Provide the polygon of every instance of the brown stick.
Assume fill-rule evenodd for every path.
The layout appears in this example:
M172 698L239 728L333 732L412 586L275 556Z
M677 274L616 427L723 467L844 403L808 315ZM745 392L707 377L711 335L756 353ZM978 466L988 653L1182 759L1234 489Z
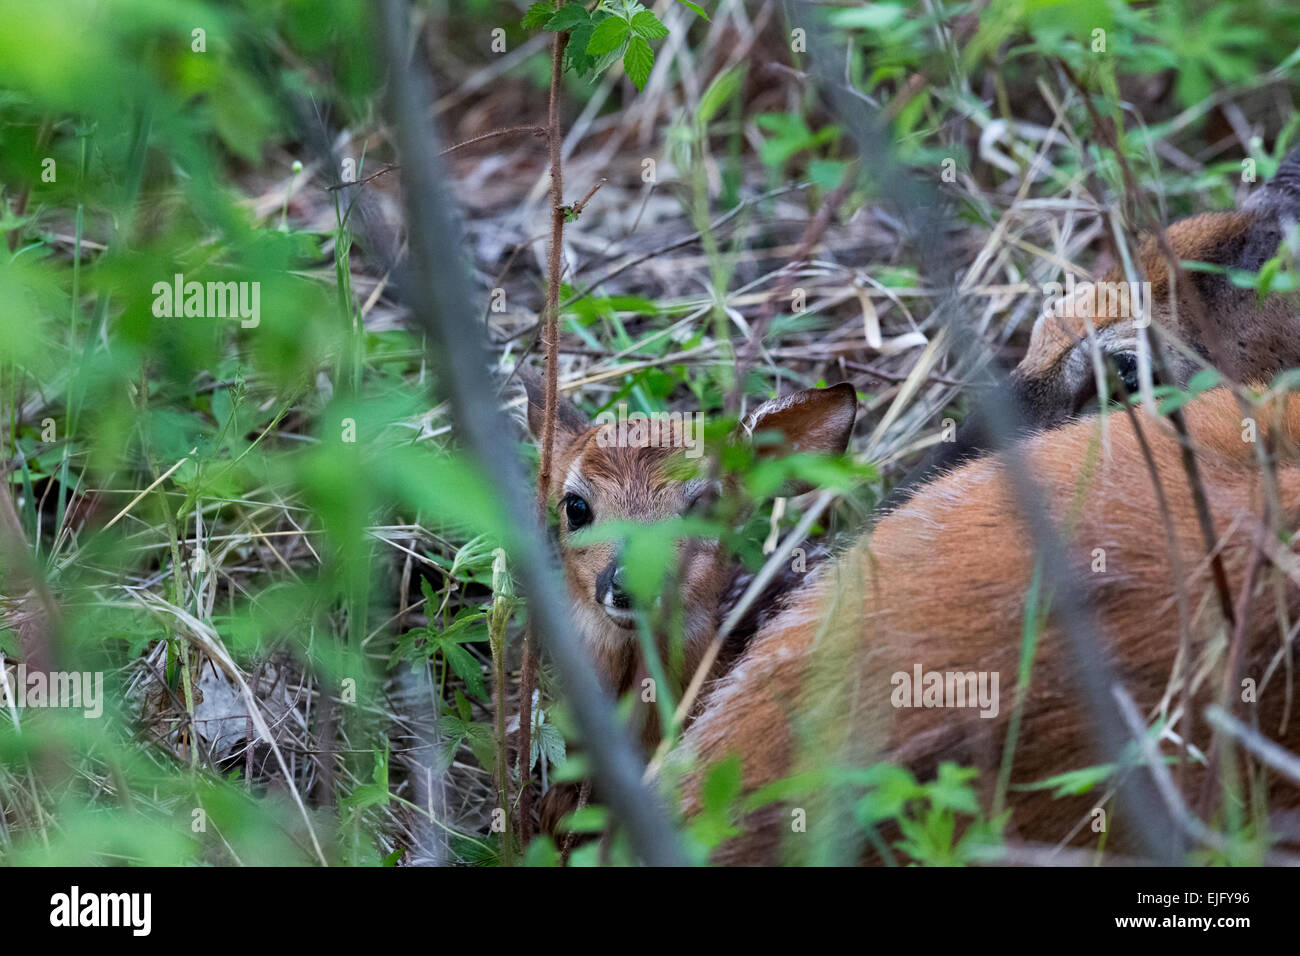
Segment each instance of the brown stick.
M1235 716L1235 688L1240 687L1240 671L1254 588L1264 555L1258 545L1252 544L1244 581L1238 599L1228 659L1220 692L1220 706L1231 716ZM1213 732L1206 775L1199 801L1198 814L1203 820L1209 820L1217 808L1218 798L1222 789L1219 785L1220 742L1223 736L1220 729L1216 727ZM1259 526L1266 530L1270 524L1267 503Z
M486 140L500 136L518 133L528 133L539 136L548 135L548 128L530 125L525 125L496 130L476 136L470 139L446 148L441 151L439 155L446 155L452 152Z
M362 179L350 182L343 182L329 185L325 187L327 191L335 191L349 187L365 185L384 175L400 168L397 164L390 163L374 173L369 175Z
M567 31L556 35L553 51L547 131L551 172L552 231L548 262L548 281L545 322L546 358L544 412L537 498L539 516L544 525L546 521L554 450L554 436L558 402L558 324L560 281L563 261L563 231L566 215L563 206L563 165L559 102L562 80L564 53L569 37ZM520 790L517 799L521 847L526 847L532 833L530 778L532 695L536 684L537 658L531 637L526 635L524 640L519 701L518 753L520 764Z

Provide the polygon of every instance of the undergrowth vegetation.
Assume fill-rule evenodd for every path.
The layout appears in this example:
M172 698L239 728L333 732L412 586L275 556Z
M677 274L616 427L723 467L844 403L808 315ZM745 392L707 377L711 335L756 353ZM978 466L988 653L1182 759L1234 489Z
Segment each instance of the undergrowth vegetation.
M0 706L0 861L12 864L559 864L561 847L535 832L536 796L591 769L549 659L531 679L522 650L529 615L504 541L503 512L463 449L426 349L392 283L408 249L393 145L371 4L358 0L71 0L0 3L0 416L8 493L0 514L0 659L8 688L39 669L86 675L85 707ZM837 494L809 531L817 541L865 527L877 500L970 409L969 380L984 364L1018 358L1049 283L1104 270L1102 243L1196 211L1230 208L1296 144L1300 8L1264 0L848 3L421 0L411 5L409 41L436 81L435 118L478 297L459 318L484 326L500 401L518 415L524 402L508 379L518 364L543 367L548 284L554 293L558 387L589 416L612 410L703 412L713 474L737 477L737 502L667 524L610 526L628 554L629 591L650 600L675 576L675 538L714 535L752 571L810 507L806 498L772 500L793 478ZM888 823L901 837L876 849L898 864L978 863L1006 841L1007 811L982 805L973 771L946 764L931 781L891 765L822 767L763 794L742 796L738 766L711 771L698 817L677 827L689 858L701 863L750 810L808 789L835 790L868 841ZM762 460L723 439L754 404L789 388L852 382L861 406L849 456ZM815 55L853 100L882 120L894 162L931 186L960 261L924 262L893 205L897 184L860 158L850 129L817 92ZM597 798L571 820L574 831L616 831L613 841L577 842L568 863L632 862L632 851ZM981 349L960 355L931 316L937 276L957 284ZM1258 862L1274 839L1243 818L1214 862ZM1298 288L1287 249L1261 274L1234 277L1265 292ZM687 681L667 659L654 706L670 728ZM548 108L555 102L564 203L549 200ZM1104 787L1113 767L1040 783L1070 793ZM499 455L537 459L524 427L499 437ZM1189 388L1159 391L1166 412L1217 381L1209 371ZM551 238L561 238L558 283L546 255ZM1015 623L1008 640L1033 640L1033 621Z

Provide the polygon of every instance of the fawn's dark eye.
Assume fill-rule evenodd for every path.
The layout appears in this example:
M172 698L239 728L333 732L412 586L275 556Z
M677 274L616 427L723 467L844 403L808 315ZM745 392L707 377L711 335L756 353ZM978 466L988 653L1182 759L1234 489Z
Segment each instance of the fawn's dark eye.
M1112 361L1114 362L1117 374L1127 390L1131 393L1136 393L1139 387L1137 358L1134 352L1121 352L1111 356Z
M561 502L568 523L569 531L577 530L590 522L592 517L590 507L584 498L574 494L567 494Z

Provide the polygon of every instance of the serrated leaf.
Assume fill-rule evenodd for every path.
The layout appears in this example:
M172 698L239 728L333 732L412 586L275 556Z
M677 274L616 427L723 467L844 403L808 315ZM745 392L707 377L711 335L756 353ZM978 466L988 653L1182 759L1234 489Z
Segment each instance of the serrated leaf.
M648 42L641 36L634 36L629 43L623 60L626 73L639 90L643 90L648 79L654 62L654 53Z
M554 4L548 0L536 0L525 13L521 22L524 29L531 29L544 24L555 14Z
M593 23L588 23L575 27L570 32L570 41L566 48L566 55L569 66L578 76L582 76L594 66L596 60L586 52L594 27Z
M545 753L548 761L553 767L563 764L566 758L566 745L562 734L557 727L549 723L544 723L539 727L539 732L533 739L540 747L540 752ZM534 755L532 763L537 763L537 759Z
M434 637L435 641L445 641L454 643L479 642L487 639L486 625L473 627L488 618L488 613L474 608L463 608L456 616L452 623ZM430 634L434 633L430 628Z
M588 12L583 4L576 2L572 2L557 11L545 24L544 29L549 32L571 31L575 28L588 23L590 19Z
M593 67L593 77L597 77L602 74L623 57L629 41L625 39L623 43L616 49L596 58Z
M647 39L658 39L668 36L670 31L650 10L643 10L635 15L631 21L631 31Z
M493 767L496 750L496 744L491 727L481 723L473 723L465 727L465 734L466 742L475 758L485 770Z
M593 31L586 52L593 57L600 57L620 48L629 35L630 27L628 22L620 17L609 17L598 24Z
M476 658L456 643L443 643L440 648L446 660L453 670L465 683L467 688L471 693L480 698L487 698L486 687L480 666Z

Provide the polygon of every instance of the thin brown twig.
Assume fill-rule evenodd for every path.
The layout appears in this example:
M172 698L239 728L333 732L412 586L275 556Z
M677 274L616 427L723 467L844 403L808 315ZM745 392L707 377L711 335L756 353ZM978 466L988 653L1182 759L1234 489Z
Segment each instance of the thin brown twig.
M388 173L400 168L399 164L386 164L384 167L372 174L360 180L330 184L325 187L327 191L334 191L346 188L364 185Z
M551 242L548 259L548 280L544 335L546 348L544 415L537 492L537 507L541 523L545 526L550 492L558 398L559 293L563 261L563 233L567 212L563 204L563 168L562 137L559 102L561 92L564 55L569 37L567 31L556 34L553 51L547 128L551 178L550 191L552 210ZM531 835L531 746L532 694L536 685L537 657L531 637L526 634L524 641L519 699L519 726L517 736L517 748L520 765L520 788L517 800L521 846L526 847ZM596 185L583 203L595 193Z
M595 194L607 181L604 177L592 186L583 199L569 206L560 206L561 210L571 219L577 219L581 214L587 204Z
M1231 716L1236 696L1233 689L1239 686L1241 665L1255 583L1262 564L1263 551L1252 542L1245 576L1236 606L1236 618L1233 628L1227 664L1224 671L1220 695L1221 705ZM1219 728L1214 728L1209 752L1208 765L1198 807L1198 815L1203 819L1210 819L1215 810L1220 789L1217 785L1218 771L1221 753L1220 742L1222 735ZM1260 527L1269 527L1268 505L1266 501L1265 514L1261 516Z
M548 132L547 128L534 125L524 125L491 131L474 137L470 139L443 149L438 155L442 156L488 139L519 133L528 133L539 136L545 136Z
M572 295L561 304L566 308L589 295L596 289L627 271L648 261L688 245L701 239L703 234L697 230L650 251L633 257L621 263L591 282L585 289ZM778 187L743 201L711 222L709 230L717 230L749 207L792 191L806 188L811 184L802 182ZM538 331L541 325L540 321L515 331L499 344L504 344L531 333Z

